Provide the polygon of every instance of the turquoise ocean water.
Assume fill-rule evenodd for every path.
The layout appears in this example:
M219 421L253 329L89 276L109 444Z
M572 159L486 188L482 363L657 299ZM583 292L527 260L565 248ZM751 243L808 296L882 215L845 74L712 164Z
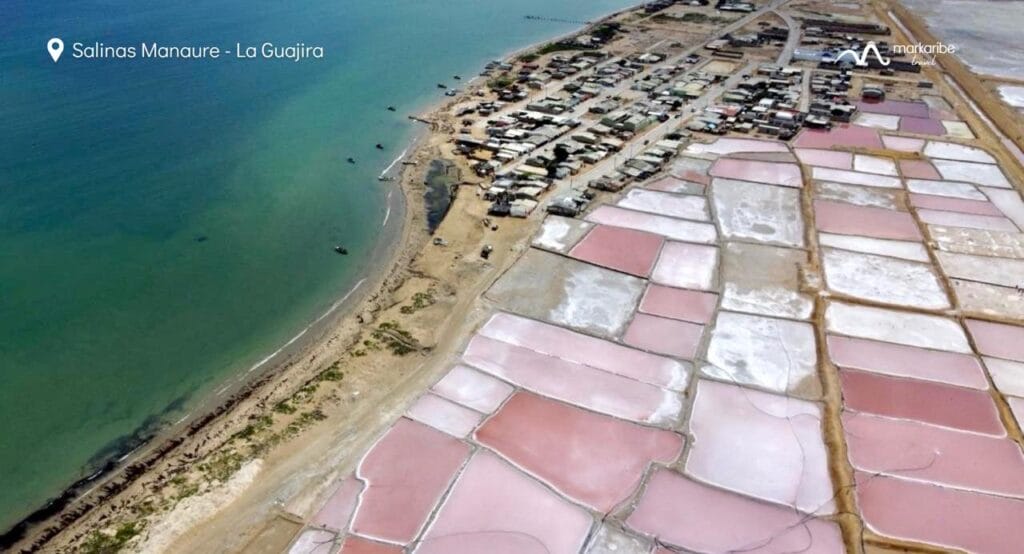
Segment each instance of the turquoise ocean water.
M416 128L404 116L439 99L438 81L457 86L451 75L474 76L485 62L518 47L575 29L574 23L525 20L527 14L583 20L632 4L631 0L460 0L268 1L214 0L199 2L58 0L53 2L7 1L0 40L0 532L97 467L140 428L174 420L295 335L345 293L374 264L389 185L375 178L407 145ZM170 45L294 44L323 45L327 58L302 62L221 60L183 61L70 59L72 41L116 45L155 41ZM60 64L51 63L44 46L51 36L62 37L67 46ZM330 250L335 243L345 243L351 254L342 258Z

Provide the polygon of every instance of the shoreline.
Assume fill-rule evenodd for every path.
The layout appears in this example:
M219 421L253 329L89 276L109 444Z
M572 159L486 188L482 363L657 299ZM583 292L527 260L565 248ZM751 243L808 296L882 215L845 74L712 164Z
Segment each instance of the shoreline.
M140 464L149 467L169 456L189 438L209 429L230 412L265 388L295 365L314 354L341 325L344 320L366 310L375 299L385 294L391 285L389 276L400 273L403 251L413 242L415 231L409 228L414 218L410 216L411 201L406 179L411 178L417 166L403 166L394 182L385 182L392 189L385 194L385 217L381 227L391 230L392 240L378 238L369 257L372 260L382 255L382 262L375 264L343 295L290 339L247 369L240 368L231 376L225 378L219 388L206 391L185 415L173 422L161 421L154 427L141 426L134 432L112 443L125 445L97 461L98 468L87 476L76 480L42 505L0 533L0 549L18 545L32 536L33 530L58 517L74 511L75 504L87 504L89 509L76 515L75 522L91 511L93 502L101 503L122 491L111 492L106 498L92 499L92 495L125 477L131 483L142 477L134 468ZM416 132L402 153L392 164L405 160L415 154L428 137L430 132ZM392 217L397 207L403 217ZM166 414L174 409L170 406L161 413Z
M430 139L437 134L437 117L454 104L465 101L486 84L487 77L476 74L461 86L457 95L424 102L414 111L422 117L413 121L413 134L399 156L383 169L379 177L395 176L393 181L378 181L395 187L386 194L383 227L392 229L393 240L377 240L371 259L383 253L382 259L326 310L285 343L253 365L224 380L220 388L208 391L181 419L168 423L136 442L128 438L126 448L110 455L100 471L76 482L0 536L0 548L14 546L34 552L73 527L157 469L158 465L181 454L182 447L198 439L211 440L211 435L229 435L233 425L265 400L301 377L298 365L318 365L321 352L331 343L350 342L371 326L360 320L363 313L375 313L406 280L417 255L428 240L426 225L416 226L425 216L423 201L415 187L429 168ZM637 8L633 5L598 17L570 31L510 50L499 59L509 60L551 42L562 40ZM345 323L351 319L359 320L354 331L345 331ZM399 165L404 162L424 156L416 165ZM394 218L394 207L399 207L403 216ZM9 541L21 526L22 535ZM46 525L55 520L58 528Z

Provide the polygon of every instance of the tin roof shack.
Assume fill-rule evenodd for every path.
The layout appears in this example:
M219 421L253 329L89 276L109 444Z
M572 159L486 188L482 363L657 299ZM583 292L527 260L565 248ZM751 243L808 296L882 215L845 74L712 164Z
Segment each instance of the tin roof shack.
M611 99L605 99L592 106L588 110L589 113L600 114L607 114L619 108L621 102Z
M784 42L788 39L789 33L788 28L774 26L770 26L763 29L759 30L757 34L759 39L763 42Z
M573 98L567 98L553 97L549 96L529 103L525 106L527 110L548 114L559 115L564 113L580 102Z
M599 191L616 192L620 191L625 187L629 180L628 177L618 172L614 172L614 175L606 175L590 181L588 187Z
M484 194L484 199L493 201L487 212L491 215L500 216L527 217L539 204L539 198L550 186L550 180L543 178L527 179L517 178L524 173L518 170L525 168L532 172L530 166L520 166L505 176L495 180Z
M684 67L680 65L661 65L654 68L640 79L634 82L630 89L647 93L651 96L656 96L655 92L660 92L682 72Z
M737 0L718 0L715 7L717 10L744 13L750 13L754 11L756 7L752 2Z
M548 213L570 217L575 217L581 213L589 203L590 199L586 195L579 193L570 193L558 197L551 200L545 209Z
M675 0L655 0L644 5L644 9L645 13L650 14L654 14L659 12L669 7L674 4Z
M628 109L618 110L604 116L601 120L601 124L616 130L627 131L634 133L645 128L651 124L654 120L647 113L646 105L639 104L635 104Z
M861 93L862 98L869 101L880 101L884 100L886 95L884 86L880 84L865 83L862 88Z
M708 50L715 51L725 48L729 42L727 38L721 38L710 41L705 44L704 48Z
M689 100L696 99L703 95L707 88L714 82L713 78L701 72L697 72L689 75L680 80L673 83L667 92L671 95Z
M746 33L737 35L729 34L725 36L729 46L734 47L758 47L764 42L757 33Z
M821 49L797 48L793 50L792 59L793 62L812 62L819 65L826 57L826 52Z
M801 26L805 29L813 29L820 33L828 35L849 35L853 34L874 35L889 35L889 30L886 26L875 23L865 23L848 20L841 17L837 17L833 19L804 19Z

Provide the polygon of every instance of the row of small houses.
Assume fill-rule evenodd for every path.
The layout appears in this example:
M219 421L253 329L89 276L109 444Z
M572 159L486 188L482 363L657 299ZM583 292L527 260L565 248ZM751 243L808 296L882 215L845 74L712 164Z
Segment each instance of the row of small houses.
M598 66L593 73L585 78L581 78L566 84L562 88L562 93L549 94L544 97L528 104L527 109L533 111L557 115L570 111L579 103L601 95L607 89L615 86L622 81L631 77L644 68L620 59L619 63L608 63ZM592 113L603 113L616 109L605 102L597 106Z
M682 140L683 136L679 134L672 134L668 138L658 141L644 150L638 155L628 159L622 164L603 176L590 180L587 185L589 189L616 192L622 190L629 182L644 180L661 172L664 168L678 153L683 144ZM548 213L572 217L579 215L594 196L590 193L573 190L552 200L547 207Z
M812 72L810 85L811 99L809 110L809 116L845 123L850 121L857 110L857 106L850 102L848 97L851 86L851 75L849 70L842 70L838 72L817 71Z
M729 131L744 133L755 131L787 139L793 136L804 125L816 126L820 123L827 125L828 121L807 120L807 115L800 111L801 86L803 74L800 68L763 65L758 69L758 78L748 79L723 94L720 103L709 107L687 125L687 129L718 134L723 134Z
M638 61L620 60L597 67L592 79L613 79L607 82L587 83L577 88L571 83L565 87L570 94L549 95L531 102L524 109L489 121L485 131L488 136L486 140L477 139L465 133L456 140L461 153L479 161L474 167L478 174L485 175L498 171L503 165L524 155L577 127L581 122L559 115L569 112L581 102L601 94L606 88L644 68L643 64L663 60L664 56L656 54L641 54ZM609 98L590 107L591 113L602 115L601 122L594 130L600 135L617 132L634 133L658 119L664 120L668 117L664 110L641 104L622 109L617 99ZM484 105L489 113L496 101L478 105L477 113ZM608 137L604 146L614 145L619 139Z
M483 193L485 199L491 201L490 215L525 217L538 207L542 196L557 179L563 179L583 171L587 165L591 165L621 149L623 143L607 137L591 145L574 138L560 142L555 147L557 154L541 153L531 156L523 163L498 174ZM645 179L659 172L678 152L682 145L681 140L665 139L650 146L637 155L628 159L608 174L589 182L588 186L592 189L618 191L631 181ZM567 194L554 199L548 204L548 211L562 215L576 216L585 207L591 196L577 191L571 191Z
M479 139L468 134L462 134L456 138L456 144L459 152L478 162L475 166L475 171L480 175L492 174L505 164L533 151L580 125L579 121L575 119L526 110L520 110L509 115L490 120L486 129L487 139Z
M680 75L686 68L682 66L668 66L655 71L644 79L636 81L631 88L638 91L647 93L652 97L663 95L671 96L683 99L695 99L701 96L706 88L721 78L701 71L687 73Z
M661 54L644 53L629 59L614 58L602 50L588 50L571 56L555 54L543 68L537 62L526 62L521 65L516 81L535 89L541 89L553 81L561 81L575 77L588 71L586 77L579 77L572 81L574 87L566 86L565 90L572 92L590 87L596 94L600 87L612 87L624 80L632 77L643 70L646 64L655 63L665 58Z
M478 160L474 170L480 175L493 174L506 164L530 153L581 125L579 120L526 109L514 112L508 115L489 120L486 130L487 139L479 139L465 133L456 138L457 151L471 159ZM599 162L601 153L611 150L616 150L635 133L657 120L667 120L667 114L652 110L651 106L644 103L635 103L627 109L615 109L604 115L599 122L586 131L574 133L568 143L579 143L584 149L593 147L595 151L583 159L590 163Z

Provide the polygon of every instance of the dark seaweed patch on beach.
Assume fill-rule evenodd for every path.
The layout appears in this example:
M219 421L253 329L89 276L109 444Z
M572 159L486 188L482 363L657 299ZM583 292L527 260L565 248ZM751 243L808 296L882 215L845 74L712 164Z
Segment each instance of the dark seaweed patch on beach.
M460 177L458 168L450 161L436 159L431 161L430 167L425 180L426 188L424 195L427 215L428 230L432 235L441 223L448 212L457 190Z

